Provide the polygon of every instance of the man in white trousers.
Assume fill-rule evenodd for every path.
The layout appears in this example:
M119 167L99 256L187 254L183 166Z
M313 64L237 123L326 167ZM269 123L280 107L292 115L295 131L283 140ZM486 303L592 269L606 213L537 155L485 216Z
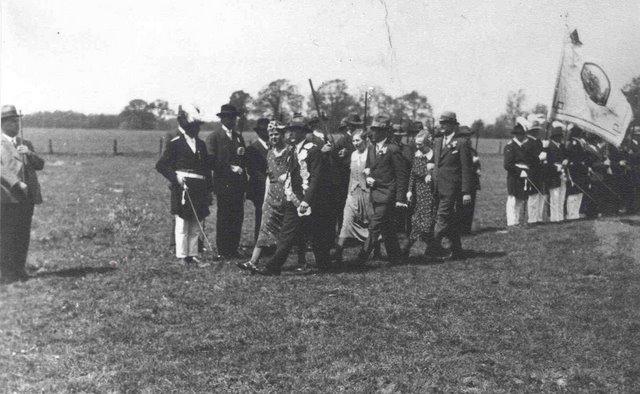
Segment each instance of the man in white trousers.
M512 131L513 139L504 147L504 168L507 172L507 187L508 195L506 207L507 226L514 226L520 224L520 217L527 197L526 186L526 180L528 176L529 167L527 164L527 156L524 145L526 138L525 132L528 126L526 119L519 117Z
M527 138L524 143L524 147L527 157L527 164L529 167L525 184L527 189L527 224L533 224L542 223L545 204L547 200L544 194L543 173L543 162L546 158L546 154L543 150L542 140L538 137L542 129L542 124L540 119L534 115L528 117L527 122L528 122L526 132Z
M584 196L584 192L588 189L589 184L588 171L588 167L586 163L587 157L584 147L583 132L579 127L570 124L568 127L569 133L569 138L566 145L566 157L568 161L566 175L567 173L566 204L566 220L575 220L581 218L580 209L583 198L589 198Z
M550 206L549 217L550 222L560 222L564 220L564 206L566 194L566 168L568 161L566 158L566 150L562 140L566 129L563 123L554 120L548 140L543 141L543 151L545 154L545 159L543 162L544 182L549 191L549 202Z

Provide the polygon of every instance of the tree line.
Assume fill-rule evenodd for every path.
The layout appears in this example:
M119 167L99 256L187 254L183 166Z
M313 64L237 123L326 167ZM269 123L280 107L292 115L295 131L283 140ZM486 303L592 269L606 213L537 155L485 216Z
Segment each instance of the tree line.
M337 128L341 119L353 112L363 115L366 104L368 119L380 113L388 114L394 122L421 121L429 128L435 124L432 106L427 97L415 90L396 97L389 95L380 87L372 87L353 92L344 79L334 79L320 84L315 91L318 104L330 130ZM107 129L148 130L171 130L177 127L175 114L166 100L159 99L149 102L142 99L133 99L117 114L86 114L70 111L38 112L24 116L23 124L28 127ZM305 97L298 86L285 79L278 79L270 83L258 92L255 98L243 90L234 91L228 101L235 106L241 114L239 122L241 128L246 131L253 126L257 118L265 116L287 122L293 113L298 112L308 115L316 114L316 105L313 95L309 94ZM547 105L539 103L528 109L524 107L526 96L524 90L520 89L509 93L506 99L505 110L491 124L486 124L480 119L474 121L470 126L472 130L487 138L508 138L516 117L530 113L548 114ZM625 86L624 92L632 107L636 120L640 114L640 75ZM203 125L204 130L215 128L217 121Z

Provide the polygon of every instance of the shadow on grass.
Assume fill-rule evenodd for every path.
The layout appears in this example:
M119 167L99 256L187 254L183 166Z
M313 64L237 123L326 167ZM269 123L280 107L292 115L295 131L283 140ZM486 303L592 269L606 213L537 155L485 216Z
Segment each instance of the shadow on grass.
M640 226L640 220L628 219L620 219L620 222L628 225L635 226Z
M486 227L478 229L469 234L466 234L462 236L464 237L468 237L482 234L487 233L492 233L503 230L506 230L506 227L497 227L489 226L491 227Z
M106 266L100 267L76 267L54 271L41 272L37 273L32 276L34 278L39 278L55 276L60 277L82 277L91 274L103 274L110 273L116 270L117 268Z

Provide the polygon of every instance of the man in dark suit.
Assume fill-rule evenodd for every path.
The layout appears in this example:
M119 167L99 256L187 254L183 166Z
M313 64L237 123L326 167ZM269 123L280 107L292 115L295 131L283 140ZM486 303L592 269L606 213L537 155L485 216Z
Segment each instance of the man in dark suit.
M367 186L371 189L371 198L373 210L369 225L369 235L358 256L357 263L363 264L367 261L381 234L382 235L389 260L393 263L401 263L402 256L400 250L397 237L392 221L394 207L406 206L406 190L402 190L402 185L407 183L408 174L399 147L389 139L390 123L388 118L384 116L378 116L370 125L372 144L368 149L367 162L365 170Z
M236 131L236 124L239 113L233 105L225 104L217 115L220 119L222 124L221 130L214 131L206 138L207 151L214 156L213 173L213 186L217 201L216 232L216 240L218 252L222 257L227 259L239 257L238 249L240 240L243 220L246 182L245 143L240 131Z
M317 266L322 269L328 267L329 261L329 254L326 248L327 239L321 239L323 231L317 231L318 218L313 218L315 211L323 209L324 197L321 192L324 177L328 173L324 154L321 150L322 146L307 137L308 129L301 115L295 115L288 127L289 142L292 146L291 156L285 184L285 193L286 199L284 216L276 250L273 256L261 268L250 263L246 264L246 268L257 274L270 276L279 275L293 245L299 242L299 237L306 227L311 227L312 242Z
M44 168L44 161L35 154L31 142L23 139L18 136L20 129L20 116L13 105L4 105L1 111L1 126L2 130L0 160L1 160L0 229L0 283L10 283L28 278L25 267L30 239L31 224L34 210L34 205L42 203L41 191L36 172Z
M200 110L195 105L179 106L177 119L179 135L175 136L169 141L163 154L156 164L156 170L170 182L171 198L171 212L175 218L174 231L176 254L183 265L196 265L204 268L210 264L201 262L198 258L199 250L199 237L202 223L209 214L209 195L212 189L211 170L211 161L204 142L198 138L201 123Z
M546 199L544 194L543 173L543 167L541 157L544 157L543 153L543 144L539 137L542 127L541 121L534 115L527 118L528 126L526 130L527 138L524 143L524 148L527 155L527 163L529 167L527 183L528 196L527 201L527 220L528 224L535 224L543 222L543 215Z
M458 135L469 140L469 149L471 150L472 158L472 177L471 200L468 204L464 205L460 208L462 211L462 221L461 234L468 235L472 232L473 223L477 193L480 189L480 178L481 164L479 160L478 152L472 147L471 138L474 132L467 126L459 127Z
M520 224L520 218L527 196L526 181L529 169L527 153L524 146L526 139L525 131L528 126L527 120L519 116L512 131L513 138L505 147L503 152L504 160L503 164L504 168L507 172L507 189L508 195L506 205L506 214L507 226L515 226Z
M259 118L254 130L259 137L246 148L246 161L248 180L247 199L253 202L255 214L255 220L254 239L257 240L261 224L262 212L262 206L264 202L266 182L267 164L267 155L269 148L268 142L269 138L267 128L270 120L267 118Z
M444 237L448 238L451 244L450 251L442 257L446 259L458 259L462 257L462 248L460 236L461 228L461 210L458 202L462 199L462 205L468 205L471 201L472 181L473 177L472 170L472 156L469 140L456 135L459 125L455 112L447 111L440 116L439 122L442 129L442 136L434 140L434 153L435 167L434 171L435 203L437 207L436 220L434 231L434 244L429 246L434 254L441 254L441 242Z

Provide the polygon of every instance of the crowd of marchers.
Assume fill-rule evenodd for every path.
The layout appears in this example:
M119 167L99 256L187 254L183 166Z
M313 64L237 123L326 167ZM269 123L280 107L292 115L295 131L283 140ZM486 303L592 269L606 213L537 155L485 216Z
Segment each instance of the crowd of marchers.
M527 224L538 224L546 221L555 222L637 212L640 208L640 126L632 126L620 147L609 144L594 134L585 132L577 126L556 121L546 127L544 122L534 116L527 118L518 118L512 132L513 138L504 148L504 167L507 172L508 197L506 207L507 226L519 225L526 209ZM541 138L542 133L549 134L545 140Z
M216 247L219 259L237 259L240 268L264 275L279 275L292 249L298 252L298 271L331 269L346 264L364 266L372 255L382 258L381 243L390 264L402 264L408 257L414 242L425 243L425 261L459 259L464 257L460 236L471 231L476 195L480 187L480 162L470 140L470 128L460 127L455 112L446 111L439 118L438 134L425 130L421 121L393 125L386 116L376 116L367 126L357 114L347 116L336 130L327 131L322 117L307 118L295 113L287 124L265 118L258 119L255 129L258 138L247 147L236 127L238 112L232 105L223 105L218 115L222 126L203 141L198 138L200 110L192 106L180 106L178 113L179 130L168 143L155 168L171 182L171 212L175 217L174 237L176 254L182 265L205 266L210 264L197 258L203 246L200 235L205 235L205 220L215 196L216 208ZM244 203L248 198L255 207L255 246L249 261L242 260L238 250L244 217ZM343 262L343 249L350 238L361 243L356 259ZM307 264L305 254L309 244L313 249L314 265Z

